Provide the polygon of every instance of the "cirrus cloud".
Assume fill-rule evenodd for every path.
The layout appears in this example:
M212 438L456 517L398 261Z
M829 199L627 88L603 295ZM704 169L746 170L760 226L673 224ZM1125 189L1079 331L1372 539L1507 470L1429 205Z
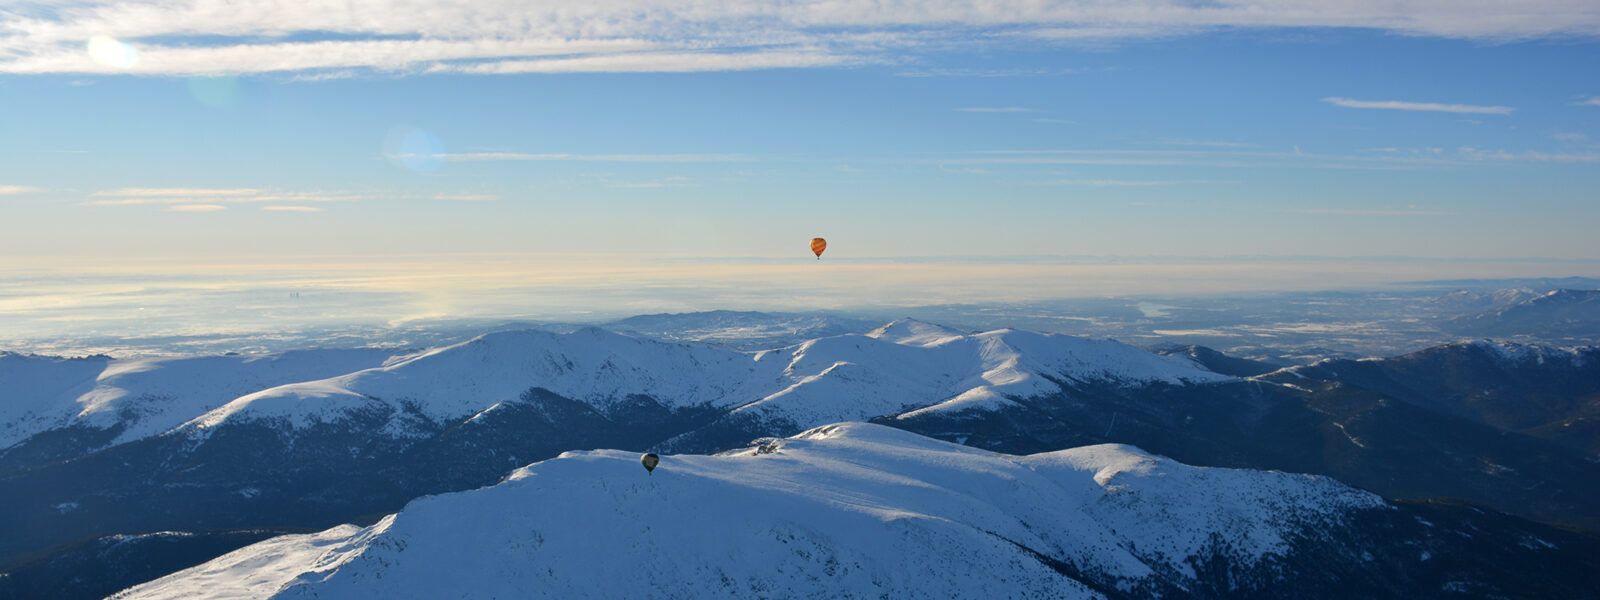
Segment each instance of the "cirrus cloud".
M434 200L457 202L490 202L498 200L498 196L493 194L471 193L439 193L432 196Z
M314 213L324 212L324 209L319 207L286 205L270 205L262 207L260 210L270 212Z
M238 204L354 202L372 198L367 195L339 192L303 192L248 188L121 188L94 192L89 195L88 205L97 206L168 206L200 204L205 205Z
M0 8L0 72L163 75L282 73L304 81L366 72L498 74L576 72L678 72L821 67L874 63L897 64L924 48L1097 43L1203 33L1220 29L1358 28L1412 35L1491 40L1600 37L1600 13L1589 0L1532 0L1497 3L1442 0L1353 0L1335 3L1313 0L1154 0L1132 3L1115 0L798 0L786 3L757 0L619 0L608 2L485 0L417 4L408 0L372 0L331 4L267 0L79 0L13 3Z
M197 213L214 212L226 210L227 207L219 204L178 204L167 207L166 210L170 212Z
M1508 115L1515 111L1513 107L1499 106L1389 100L1360 100L1338 97L1323 98L1324 102L1345 108L1361 109L1436 112L1462 114Z

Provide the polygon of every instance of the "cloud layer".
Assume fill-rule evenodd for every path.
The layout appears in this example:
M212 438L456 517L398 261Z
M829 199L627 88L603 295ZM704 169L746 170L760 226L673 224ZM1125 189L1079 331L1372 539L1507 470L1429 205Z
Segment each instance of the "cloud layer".
M245 0L41 0L0 6L0 73L120 73L154 75L285 73L312 79L341 77L364 72L421 73L679 72L811 67L900 62L916 50L988 45L1099 42L1187 34L1220 28L1365 28L1415 35L1497 40L1555 37L1600 38L1600 6L1589 0L1532 0L1498 3L1445 0L1255 0L1186 1L1063 0L1052 2L1017 0L691 0L671 3L645 0L524 2L519 0Z

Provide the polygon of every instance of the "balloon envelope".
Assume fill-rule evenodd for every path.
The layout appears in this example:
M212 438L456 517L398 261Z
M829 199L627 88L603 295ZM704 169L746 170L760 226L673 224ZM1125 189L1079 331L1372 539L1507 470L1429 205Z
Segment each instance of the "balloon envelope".
M653 469L659 464L659 457L653 453L647 453L641 456L641 464L647 469L647 473L653 473Z
M819 237L813 239L811 242L811 249L819 259L827 247L827 243L825 239Z

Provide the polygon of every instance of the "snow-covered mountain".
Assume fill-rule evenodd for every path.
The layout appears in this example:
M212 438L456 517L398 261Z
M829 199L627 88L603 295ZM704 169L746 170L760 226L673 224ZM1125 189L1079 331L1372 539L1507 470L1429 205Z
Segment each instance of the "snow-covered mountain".
M1591 339L1600 334L1600 290L1582 289L1555 289L1544 293L1522 298L1479 312L1451 320L1446 323L1446 329L1462 334L1478 336L1521 336L1545 339Z
M1156 355L1113 341L1005 330L966 335L926 323L904 319L870 332L821 338L778 350L746 353L715 347L636 338L592 327L564 334L532 330L491 333L460 344L414 355L381 367L321 380L286 385L242 396L189 422L188 430L199 433L229 424L265 422L300 428L317 423L331 423L378 411L391 415L390 432L405 436L417 417L435 423L466 419L516 401L535 388L584 403L606 414L628 405L630 399L645 398L671 411L698 407L729 411L730 417L762 424L752 435L781 435L829 422L889 416L912 410L961 411L1004 405L1009 398L1050 395L1078 383L1106 383L1131 386L1220 382L1231 379L1185 361Z
M737 447L757 437L786 435L829 422L893 417L912 411L963 414L996 410L1019 398L1047 402L1077 388L1185 387L1234 381L1180 359L1161 357L1118 342L1005 330L966 335L913 321L901 321L867 334L831 336L763 353L634 337L591 327L565 333L531 330L493 332L465 342L387 360L378 366L337 374L335 360L311 360L323 377L279 385L238 369L259 368L259 360L229 357L103 367L106 386L89 377L64 405L97 407L77 420L128 414L129 420L104 430L80 425L43 431L0 453L0 531L0 568L39 548L124 532L244 528L292 522L300 527L328 525L358 515L393 510L415 496L484 485L516 466L574 449L606 447L708 451ZM108 447L109 437L129 431L131 439ZM71 386L46 377L40 388Z
M386 598L409 597L678 598L810 597L1041 598L1258 593L1291 588L1350 570L1342 591L1357 595L1393 577L1377 561L1417 565L1452 551L1453 534L1378 541L1361 538L1372 520L1411 520L1375 496L1318 476L1188 466L1123 445L1101 445L1026 456L1003 455L937 441L883 426L851 423L825 426L738 452L714 456L670 455L648 476L634 453L605 450L574 452L515 471L497 486L421 499L368 527L342 526L318 533L276 537L113 596L120 599L195 598ZM1456 585L1482 591L1484 573L1460 574ZM1534 537L1524 555L1551 554L1534 544L1554 542ZM1305 597L1325 595L1305 586Z
M111 360L107 357L64 358L0 352L0 401L0 448L8 447L23 439L55 426L71 413L69 401L62 400L74 391L87 389Z
M1492 389L1495 406L1545 410L1589 401L1595 391L1590 354L1502 344L1443 347L1437 360L1338 361L1258 375L1224 354L1193 351L1163 357L1116 342L1004 329L973 334L906 319L860 334L829 336L765 352L645 339L592 328L565 331L499 331L454 345L386 359L380 353L345 364L314 354L273 358L223 357L148 362L0 355L0 389L43 390L6 407L66 406L56 424L0 452L0 571L68 572L25 561L47 548L67 548L49 564L89 565L110 546L124 553L162 553L144 564L174 564L164 544L118 545L117 535L161 531L195 532L190 548L224 548L244 543L232 531L320 529L397 510L419 496L489 485L512 469L571 450L617 448L688 454L739 448L758 437L787 435L841 420L873 422L977 448L1020 455L1112 442L1130 443L1193 464L1326 474L1393 499L1455 497L1526 517L1588 526L1600 519L1588 499L1600 492L1600 465L1542 440L1463 419L1487 413L1450 408L1457 392ZM1580 410L1549 438L1581 445L1594 435ZM105 593L139 579L132 570L116 578L72 575L83 587ZM1521 402L1517 390L1537 390L1536 402ZM37 575L29 583L48 590L48 577Z
M322 378L380 365L393 351L377 349L328 349L293 351L269 355L232 355L186 358L121 359L98 356L71 359L0 353L0 449L8 448L32 436L49 430L75 427L106 432L104 443L120 443L165 432L243 395L284 384Z

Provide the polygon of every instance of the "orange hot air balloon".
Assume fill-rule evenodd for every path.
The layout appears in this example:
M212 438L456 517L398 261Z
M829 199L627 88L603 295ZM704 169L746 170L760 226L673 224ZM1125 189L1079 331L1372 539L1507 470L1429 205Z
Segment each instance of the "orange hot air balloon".
M824 238L817 237L812 239L810 245L811 249L817 257L820 261L820 257L826 249L827 243Z

